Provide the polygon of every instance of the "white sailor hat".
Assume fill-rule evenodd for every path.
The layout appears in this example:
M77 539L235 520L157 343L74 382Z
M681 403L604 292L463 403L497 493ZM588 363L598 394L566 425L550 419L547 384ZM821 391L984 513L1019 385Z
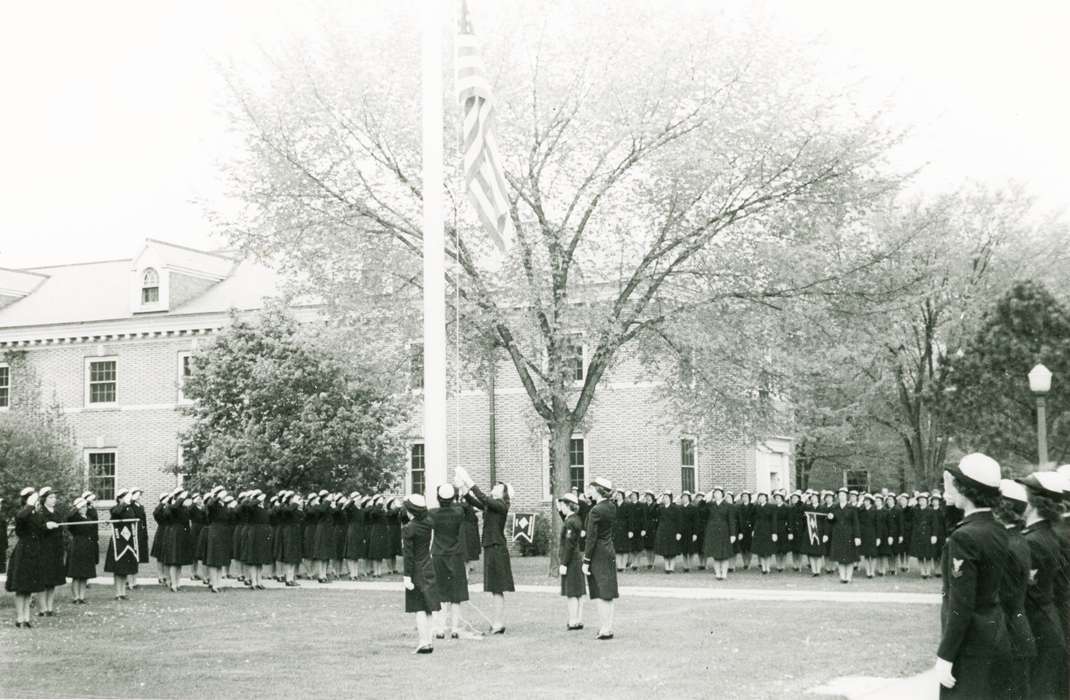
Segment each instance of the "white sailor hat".
M720 491L723 495L725 492L724 486L716 485L711 489L711 494Z
M34 487L24 487L20 492L20 497L25 497L37 491Z
M1002 479L1000 483L1000 492L1002 496L1007 499L1023 502L1024 503L1028 501L1028 496L1026 488L1023 484L1017 481L1009 479Z
M209 492L210 495L214 495L222 491L224 491L224 487L221 485L215 485Z
M54 492L52 488L48 486L39 489L38 494L39 498L44 499L48 495Z
M1035 491L1041 495L1051 498L1057 499L1061 499L1065 492L1062 478L1054 472L1048 471L1043 471L1039 472L1035 472L1021 479L1016 480L1030 489Z
M564 493L556 499L561 502L565 502L577 505L579 504L579 500L574 494L570 493Z
M143 489L139 487L134 487L128 490L131 495L142 493L143 493Z
M358 499L362 496L361 495L358 491L352 491L349 496L350 499Z
M91 498L94 494L90 491L86 491L82 493L80 497L87 500Z
M596 477L590 481L589 484L606 490L612 490L613 486L612 482L608 478L602 477Z
M171 497L171 492L164 492L159 496L159 501L162 502L167 499Z
M122 498L128 493L128 489L122 488L115 492L114 496L114 500L118 501Z
M981 453L970 453L961 458L958 464L945 467L945 470L964 479L974 485L992 492L998 492L1001 480L1000 466L997 461L990 457Z
M442 484L437 487L436 494L439 500L446 500L444 501L452 500L456 495L456 491L451 484Z
M323 489L319 491L317 495L322 498L328 496L329 492L325 489Z

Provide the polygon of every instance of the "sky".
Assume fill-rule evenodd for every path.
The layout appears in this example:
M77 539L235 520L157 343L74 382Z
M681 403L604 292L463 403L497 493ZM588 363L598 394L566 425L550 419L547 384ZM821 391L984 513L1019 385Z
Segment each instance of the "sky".
M127 0L81 3L44 0L28 3L4 2L0 41L0 251L0 268L132 257L149 236L199 248L220 248L226 243L214 235L199 201L219 199L222 192L221 165L238 152L222 112L225 98L217 63L250 56L315 22L315 3L275 0L192 0L147 3ZM913 129L901 157L926 165L915 186L947 191L969 177L998 185L1012 178L1026 186L1046 209L1070 209L1070 91L1068 87L1070 2L1029 0L1015 2L806 0L769 0L767 9L782 30L821 40L823 78L834 81L848 71L867 76L866 91L892 98L890 120ZM479 0L471 2L478 32L494 30L479 24Z

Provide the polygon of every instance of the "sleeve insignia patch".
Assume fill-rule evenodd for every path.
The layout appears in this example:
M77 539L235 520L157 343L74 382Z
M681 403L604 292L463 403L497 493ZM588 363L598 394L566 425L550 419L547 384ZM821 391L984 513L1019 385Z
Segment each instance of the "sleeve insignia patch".
M1036 584L1036 577L1039 569L1030 569L1029 580L1029 584L1032 585Z
M962 567L964 560L962 559L952 558L953 569L952 574L955 578L961 577L962 573Z

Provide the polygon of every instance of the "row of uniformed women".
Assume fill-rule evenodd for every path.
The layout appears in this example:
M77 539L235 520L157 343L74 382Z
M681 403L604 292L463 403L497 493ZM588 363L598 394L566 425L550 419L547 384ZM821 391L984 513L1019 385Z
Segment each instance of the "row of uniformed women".
M944 472L945 490L950 502L961 508L965 515L949 535L942 562L943 576L943 603L941 611L941 636L935 667L942 697L981 698L1070 698L1066 624L1070 615L1070 538L1059 502L1070 500L1070 466L1061 468L1064 472L1042 471L1014 481L1002 479L1000 466L991 458L974 452Z
M684 492L678 500L667 490L656 499L652 491L616 491L613 498L619 513L614 528L617 570L653 568L655 556L662 558L665 573L674 573L678 561L683 563L683 570L712 568L720 580L737 566L749 569L754 556L763 575L773 570L783 571L789 554L796 572L808 563L812 574L819 576L826 563L840 566L841 580L850 582L854 565L864 558L868 577L907 570L910 558L916 559L923 579L929 577L944 543L946 514L938 494L885 496L848 491L794 492L758 493L753 501L750 491L733 494L717 486L709 494ZM580 506L581 516L588 507L582 496Z
M400 499L386 495L362 496L355 492L345 495L324 490L304 496L286 489L269 498L259 488L243 492L234 497L218 486L203 496L180 489L162 495L152 515L158 525L151 552L160 564L160 582L177 592L183 566L193 566L193 579L204 579L212 592L220 593L222 576L234 575L252 590L263 590L263 576L271 576L289 586L300 586L296 579L303 576L324 583L347 574L352 581L363 575L376 577L397 572L397 558L401 552ZM474 514L466 513L466 558L470 561L479 557L478 522Z
M30 628L30 597L37 594L40 610L37 616L50 617L54 615L55 588L66 583L65 559L63 537L59 529L59 517L55 510L56 495L49 487L38 490L28 486L20 492L20 506L14 518L14 530L17 540L8 565L5 589L15 594L16 628Z

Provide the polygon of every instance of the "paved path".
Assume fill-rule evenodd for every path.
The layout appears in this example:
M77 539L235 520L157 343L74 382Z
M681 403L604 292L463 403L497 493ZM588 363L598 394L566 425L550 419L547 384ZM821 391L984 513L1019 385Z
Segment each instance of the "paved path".
M661 598L691 600L731 600L796 602L805 601L871 604L875 603L935 605L940 604L940 595L923 593L881 592L855 592L847 590L783 590L709 587L665 587L624 585L620 587L621 597ZM336 580L326 585L301 579L299 589L338 591L368 590L397 592L401 590L401 580L385 581L360 581ZM516 585L517 592L557 596L561 592L557 586L541 585ZM112 583L111 577L99 577L91 580L93 586L110 587ZM158 586L156 578L143 577L138 579L139 586ZM203 583L183 578L182 586L187 589L203 587ZM287 589L284 585L272 580L264 580L263 585L271 589ZM226 588L244 588L237 580L225 579L222 584ZM482 584L476 583L469 587L472 593L482 592Z
M867 677L843 677L835 679L809 691L812 694L832 695L847 698L847 700L899 700L903 699L918 700L936 700L939 696L939 685L934 671L931 669L923 673L905 678L894 679Z

